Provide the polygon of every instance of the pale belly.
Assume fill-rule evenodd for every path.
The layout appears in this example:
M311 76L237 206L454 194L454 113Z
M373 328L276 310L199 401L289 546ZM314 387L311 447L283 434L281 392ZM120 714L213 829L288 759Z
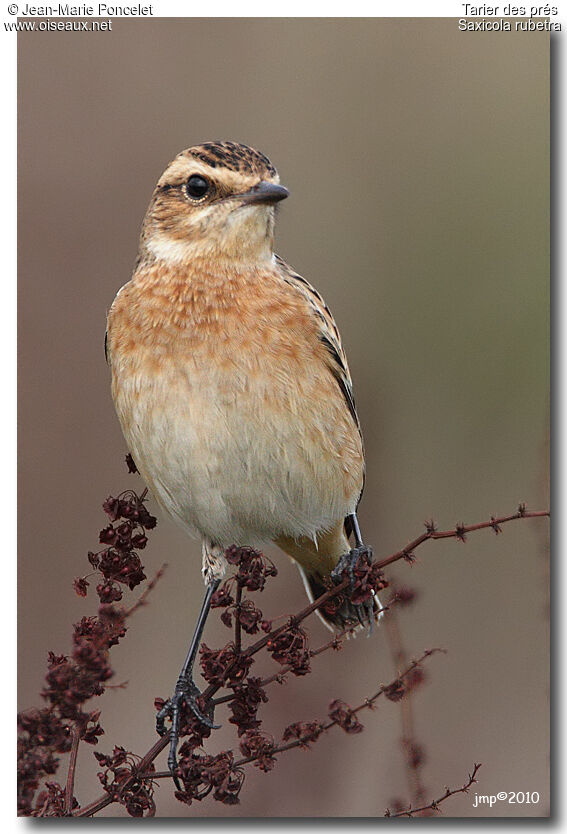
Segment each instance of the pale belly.
M359 435L333 386L337 383L329 376L329 392L307 372L301 379L266 361L245 369L236 361L213 373L209 364L186 359L164 373L121 372L117 362L113 374L113 396L128 446L140 471L160 505L190 533L201 535L224 547L233 544L257 544L284 536L310 536L330 527L355 509L362 483L362 450Z

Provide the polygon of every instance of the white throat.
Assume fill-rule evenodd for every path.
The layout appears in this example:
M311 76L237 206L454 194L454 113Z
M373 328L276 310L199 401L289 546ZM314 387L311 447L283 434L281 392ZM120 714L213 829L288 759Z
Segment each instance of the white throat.
M210 260L252 265L257 264L264 264L273 260L273 229L274 225L273 210L267 206L238 209L223 219L223 223L216 226L210 217L198 230L188 230L188 238L179 238L155 228L145 241L148 251L157 259L171 265L178 265L205 258Z

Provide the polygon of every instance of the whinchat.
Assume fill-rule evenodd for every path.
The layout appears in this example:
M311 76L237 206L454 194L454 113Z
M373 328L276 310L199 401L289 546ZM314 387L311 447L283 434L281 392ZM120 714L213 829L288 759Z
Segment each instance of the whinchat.
M127 444L141 475L163 510L202 542L202 569L207 591L197 629L174 694L158 718L158 728L163 734L165 716L173 717L170 767L174 768L180 706L185 702L206 723L212 720L198 710L192 670L211 597L225 571L224 549L233 544L256 546L273 541L297 562L311 599L325 592L329 576L341 560L357 558L363 548L356 513L364 482L364 453L347 361L333 316L319 293L273 252L275 205L289 196L267 156L249 147L232 142L210 142L183 150L168 166L156 186L143 223L138 257L132 279L118 292L108 315L106 348L112 375L112 395ZM348 602L326 620L333 628L371 620L378 606L363 609ZM355 547L351 550L348 537L354 533Z

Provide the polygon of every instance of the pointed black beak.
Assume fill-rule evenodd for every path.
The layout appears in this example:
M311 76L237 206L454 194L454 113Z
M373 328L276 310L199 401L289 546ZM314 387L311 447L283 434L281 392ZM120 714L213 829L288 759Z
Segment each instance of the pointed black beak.
M240 195L242 202L247 205L252 204L274 204L288 197L290 193L285 187L265 181L261 181L258 185L254 186L250 191Z

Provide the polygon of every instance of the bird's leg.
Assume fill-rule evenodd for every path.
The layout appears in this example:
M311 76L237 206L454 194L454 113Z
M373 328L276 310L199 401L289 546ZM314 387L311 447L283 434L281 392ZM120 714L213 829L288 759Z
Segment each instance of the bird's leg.
M165 719L171 717L170 743L168 759L168 767L172 774L176 787L182 790L175 772L177 767L176 751L179 739L179 731L182 707L188 708L207 728L215 729L219 726L213 723L213 708L206 711L210 714L204 714L199 706L197 699L201 693L194 681L192 671L208 614L210 609L212 597L221 582L219 577L209 582L187 656L178 678L173 695L164 705L157 715L156 720L156 730L162 736L166 734Z
M342 579L342 574L346 570L350 578L351 588L354 584L354 568L361 556L366 555L371 560L373 555L371 546L364 545L356 513L352 513L348 518L354 535L355 543L355 547L341 557L331 575L334 581L338 584Z
M334 583L339 584L342 580L344 571L349 575L351 592L355 584L354 569L361 557L366 556L370 562L373 557L373 552L371 547L363 543L356 512L348 516L354 537L355 545L348 553L342 555L338 563L331 573L331 577ZM374 609L380 605L374 593L372 598L368 601L360 604L351 603L355 609L360 625L364 626L369 625L371 630L374 617Z
M349 516L352 526L355 539L355 547L362 547L363 545L360 528L357 517L356 512Z

